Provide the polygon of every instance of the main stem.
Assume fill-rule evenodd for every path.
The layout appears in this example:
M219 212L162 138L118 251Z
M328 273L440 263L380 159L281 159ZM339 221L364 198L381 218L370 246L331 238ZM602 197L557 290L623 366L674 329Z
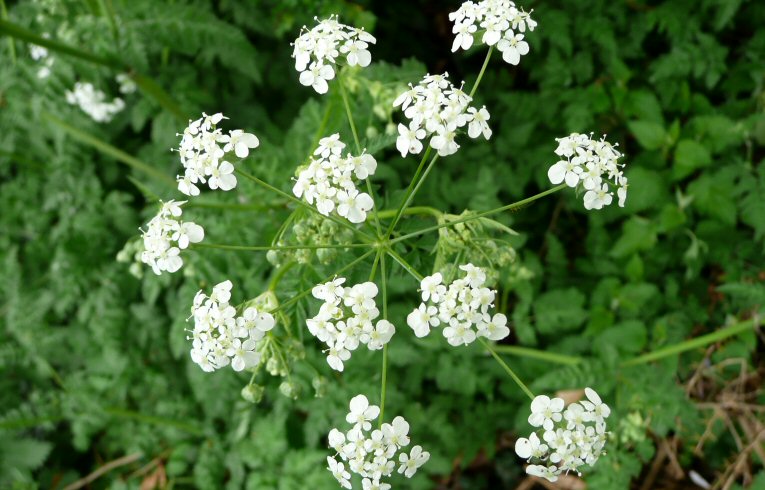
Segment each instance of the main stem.
M379 426L382 426L384 419L384 413L386 396L387 376L387 355L388 349L386 343L383 347L381 385ZM382 285L383 307L383 319L387 319L387 271L384 252L382 253L380 258L381 262L381 277Z

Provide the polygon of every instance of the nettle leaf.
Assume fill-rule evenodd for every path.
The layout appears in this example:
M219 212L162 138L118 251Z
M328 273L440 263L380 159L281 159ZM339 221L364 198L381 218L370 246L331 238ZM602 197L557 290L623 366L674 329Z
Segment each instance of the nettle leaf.
M620 237L611 249L610 255L617 258L627 257L637 252L650 250L656 245L657 239L657 232L655 222L634 215L630 220L625 223Z
M722 222L729 225L735 224L737 211L736 206L734 175L725 169L712 175L708 174L703 175L689 185L688 191L694 198L692 205L704 214L716 218Z
M28 438L20 438L13 440L9 438L0 442L0 469L4 466L9 469L32 470L41 466L44 462L53 448L53 444L49 442Z
M668 135L664 127L661 123L645 120L629 121L628 127L641 146L648 150L657 150L663 146L667 139Z
M673 175L675 179L679 180L689 175L699 168L708 167L712 162L711 154L707 148L700 143L693 140L683 139L678 144L675 150L674 158Z
M576 330L586 319L589 313L583 308L587 297L576 288L569 288L550 291L540 295L534 303L535 323L538 331L547 334L561 331Z
M765 305L765 285L757 283L729 283L716 287L718 291L730 296L737 301L740 302L742 307L747 308L755 306Z

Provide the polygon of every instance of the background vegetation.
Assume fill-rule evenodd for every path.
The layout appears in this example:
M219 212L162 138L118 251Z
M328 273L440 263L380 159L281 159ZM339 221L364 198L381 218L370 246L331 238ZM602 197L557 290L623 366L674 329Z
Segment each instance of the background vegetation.
M374 2L310 1L5 0L0 34L0 109L0 488L63 488L101 469L90 488L337 488L325 467L325 433L341 421L350 396L379 390L379 357L357 352L342 377L326 368L316 343L306 338L306 355L328 380L323 398L315 398L310 369L293 373L303 390L296 401L280 394L274 378L259 405L239 397L246 378L228 370L207 375L190 361L184 327L195 291L229 277L242 295L265 291L273 269L262 252L190 252L183 274L135 277L116 255L155 211L156 198L179 198L166 179L179 171L177 156L170 152L188 117L221 111L263 143L245 163L249 171L284 189L321 131L349 133L338 94L320 98L297 82L289 44L314 15L340 14L342 22L370 29L378 38L373 67L359 75L352 96L360 114L377 109L361 126L382 164L374 180L385 197L382 208L394 208L414 170L415 160L398 158L386 130L391 92L425 74L448 70L454 80L474 80L484 51L452 55L448 13L460 3L431 0ZM586 213L574 192L563 192L499 219L521 233L511 241L518 259L500 270L500 308L512 318L512 334L502 354L537 393L593 386L614 409L608 453L585 480L592 489L694 488L699 476L718 488L764 488L763 337L756 327L765 298L765 151L765 3L741 0L676 0L664 2L583 0L522 3L540 24L528 38L532 52L516 67L494 60L476 97L489 107L494 135L489 143L467 142L457 155L441 160L415 202L451 212L496 207L550 187L545 171L554 160L555 139L574 131L604 133L625 152L630 189L626 208ZM388 413L404 413L432 459L406 488L533 488L512 448L515 436L526 429L527 399L480 348L451 349L442 339L416 340L403 322L414 301L412 279L397 270L391 281L391 315L400 330L390 347ZM186 213L205 228L211 242L267 244L287 214L284 203L243 181L234 193L208 195ZM112 122L100 125L65 100L65 92L82 79L116 97L115 74L126 71L143 82ZM42 80L24 37L43 36L97 56L93 61L51 48L51 75ZM434 236L420 240L406 258L423 271L433 266ZM286 274L280 290L301 291L316 277L307 267ZM528 358L518 345L558 354L553 360ZM312 313L315 304L300 302L293 321ZM415 229L433 222L416 216L405 223ZM582 488L569 479L559 488Z

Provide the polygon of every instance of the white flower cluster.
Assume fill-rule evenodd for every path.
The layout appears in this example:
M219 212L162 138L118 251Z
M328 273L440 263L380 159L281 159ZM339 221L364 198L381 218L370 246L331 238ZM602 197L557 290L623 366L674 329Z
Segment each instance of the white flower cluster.
M130 94L135 92L137 88L135 81L126 73L121 73L116 75L116 80L119 85L119 89L120 93L125 94Z
M377 166L375 158L367 152L357 156L349 154L343 158L342 154L346 145L339 140L339 133L319 140L319 146L314 152L309 165L300 172L293 188L294 195L302 198L311 205L315 204L318 212L328 217L332 210L352 223L361 223L366 220L367 214L373 207L373 200L369 194L358 191L353 177L360 180L365 179L375 173Z
M30 45L29 49L31 58L36 61L41 62L43 66L40 67L37 72L37 77L40 79L44 79L49 77L51 73L51 69L56 59L49 55L49 51L44 47L35 45ZM43 33L44 39L49 37L47 33Z
M259 146L259 140L254 134L246 133L241 130L233 130L224 135L220 128L214 127L225 117L220 113L209 116L203 112L203 117L194 121L190 121L188 127L184 131L178 150L185 172L183 176L177 176L178 188L184 195L197 196L200 192L197 183L207 183L210 189L219 189L226 191L233 189L237 183L233 165L229 161L222 160L226 154L232 151L240 158L246 158L249 154L249 150Z
M452 47L452 53L459 49L468 50L474 42L474 34L480 29L484 31L480 42L490 46L496 45L498 50L503 53L503 59L510 64L517 65L521 56L529 53L529 46L524 40L524 33L527 29L532 32L537 24L530 16L530 14L518 9L511 0L483 0L477 3L470 1L464 2L458 10L449 14L449 18L454 24L452 32L456 35Z
M422 279L420 288L423 303L408 315L407 322L417 337L423 337L429 334L431 328L444 324L443 335L452 346L467 345L475 341L479 337L484 337L490 340L500 340L509 335L510 331L507 325L507 318L504 314L498 313L492 316L489 312L489 308L493 307L496 292L483 286L486 280L486 272L470 263L459 267L467 274L462 278L454 281L447 287L444 283L440 272Z
M181 268L183 261L180 255L180 250L188 247L189 243L199 243L204 237L204 231L202 227L192 222L184 222L180 220L182 213L182 206L186 201L171 201L162 203L159 213L148 222L146 231L142 234L144 250L141 255L141 261L152 267L155 274L159 275L162 271L175 272Z
M247 307L239 317L236 316L236 309L228 303L231 297L232 282L228 280L214 286L211 296L205 295L201 290L195 295L192 310L194 325L190 339L193 339L191 354L192 360L208 373L230 364L235 371L240 371L257 366L261 360L260 347L265 336L275 325L275 318L269 313L260 311L254 307Z
M410 90L399 95L393 102L394 108L400 105L410 125L399 124L398 128L399 134L396 145L404 158L408 153L417 154L422 151L424 138L431 137L430 146L438 151L439 156L446 156L455 153L460 147L455 140L458 129L468 125L468 135L472 138L476 138L482 134L488 140L492 133L487 122L490 116L485 106L478 110L469 105L473 99L460 88L455 88L448 78L448 72L441 75L426 75L417 86L410 85Z
M384 477L390 477L396 466L396 453L399 461L398 473L403 473L407 478L411 478L421 466L429 460L431 454L418 445L413 446L409 453L400 450L410 444L409 423L401 416L395 417L391 424L383 423L380 429L371 430L373 420L379 416L379 407L370 404L364 395L359 395L350 400L350 411L345 420L354 426L345 433L333 428L328 435L329 446L336 451L340 458L347 463L350 471L362 477L363 490L389 490L392 485L379 481ZM350 472L345 469L345 464L335 457L327 457L328 468L341 486L348 489L352 489Z
M613 194L610 190L609 184L617 187L618 206L624 207L627 195L628 181L621 169L624 165L616 162L622 155L615 147L605 140L605 136L598 140L592 139L592 135L573 133L567 137L556 139L558 146L555 152L558 156L565 158L552 165L548 171L548 177L553 184L559 184L565 182L570 187L576 187L581 182L586 191L584 195L584 208L589 209L600 209L612 203Z
M343 371L344 367L343 362L351 358L351 352L361 344L365 344L370 350L378 350L388 343L395 332L395 326L387 320L381 319L376 324L372 323L381 313L374 302L379 290L374 282L361 283L350 287L343 287L346 278L337 278L332 281L314 287L312 291L313 296L324 301L317 315L306 322L310 333L327 345L327 362L334 370Z
M551 399L544 395L537 396L531 403L531 414L527 421L534 427L541 427L543 431L542 439L534 432L527 438L519 438L516 442L515 451L522 458L545 464L531 464L525 469L528 474L548 479L552 482L556 481L559 475L565 472L574 471L581 475L578 468L586 464L592 467L602 453L606 440L606 420L610 414L610 408L602 402L598 394L590 388L584 389L587 400L569 404L564 411L564 401L560 398Z
M96 89L91 83L83 82L76 82L73 91L66 91L66 99L69 104L79 106L81 110L87 114L96 122L109 122L113 116L123 110L125 106L124 101L120 98L116 98L109 102L106 101L106 95L101 91Z
M318 24L310 30L303 26L300 36L291 44L294 48L292 56L295 60L295 68L300 74L299 80L302 85L312 87L319 95L328 92L328 81L335 77L335 71L334 66L342 52L348 65L366 67L371 63L371 55L368 49L369 44L375 44L376 40L373 36L362 29L358 29L338 22L337 16L333 15L326 19L319 21L317 17Z

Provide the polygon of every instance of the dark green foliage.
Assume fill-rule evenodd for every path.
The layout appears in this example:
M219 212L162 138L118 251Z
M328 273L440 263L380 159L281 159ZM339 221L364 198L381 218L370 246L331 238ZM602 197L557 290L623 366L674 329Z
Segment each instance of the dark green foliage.
M661 438L678 437L680 463L713 482L739 453L725 426L716 427L701 456L692 453L711 415L696 402L709 402L739 371L721 370L705 399L684 389L699 364L739 359L750 368L762 368L762 339L752 333L719 343L711 358L700 347L650 364L622 365L632 357L714 331L732 319L747 319L765 306L765 92L765 3L754 1L678 0L646 3L587 0L572 2L520 2L540 23L527 37L532 51L515 68L494 57L475 97L491 111L492 140L465 143L456 155L440 160L413 203L457 215L513 202L550 187L545 173L554 160L555 139L574 131L604 133L624 151L630 185L627 207L586 213L576 193L567 189L517 211L493 216L503 227L486 224L501 251L518 255L498 270L499 308L512 320L510 343L583 359L574 365L558 365L531 358L503 356L537 394L594 387L613 408L609 452L586 477L591 489L626 489L646 472ZM190 251L183 273L135 278L115 256L155 211L156 200L180 197L172 187L76 140L44 116L49 113L172 176L180 170L173 148L186 122L149 91L125 96L127 108L109 124L97 124L63 98L77 80L89 81L115 97L114 70L53 52L52 76L41 81L27 44L14 40L15 62L4 37L0 46L0 282L0 488L51 488L76 481L109 461L140 452L137 462L105 474L92 488L138 488L147 474L160 471L178 488L338 488L326 470L325 433L342 423L350 397L363 392L376 404L380 385L380 354L357 351L342 377L327 367L318 345L302 327L319 306L309 299L288 310L291 326L306 343L306 358L327 380L326 396L313 399L314 371L304 364L292 373L303 394L296 401L280 395L278 378L264 377L264 401L253 406L239 396L248 377L228 371L207 375L189 360L185 321L194 292L231 278L237 303L265 292L274 270L262 252ZM222 111L234 125L257 133L263 144L241 167L284 190L319 138L337 131L352 141L338 91L320 98L298 83L288 45L315 15L339 14L344 22L372 30L378 39L371 68L355 74L349 87L363 144L381 163L373 180L381 209L396 209L416 167L416 158L401 159L385 126L399 120L389 106L393 96L427 72L449 71L454 82L475 80L485 51L452 54L447 14L460 2L278 1L30 1L9 2L9 20L34 32L122 62L159 84L188 116ZM432 488L452 474L451 488L514 488L524 475L507 439L527 433L528 399L478 345L454 350L438 335L416 340L403 320L415 304L417 282L394 266L389 279L389 315L399 330L390 346L386 414L407 416L414 438L433 454L422 475L410 481L393 480L406 488ZM242 179L235 192L203 194L204 202L240 207L189 206L186 211L214 243L269 245L290 212L279 198ZM430 233L397 250L422 273L455 260L461 251ZM355 258L343 255L329 263L295 267L276 289L283 302ZM403 234L434 224L428 215L404 218ZM367 280L370 261L350 275L349 282ZM159 463L142 476L128 476L156 458ZM477 265L487 248L473 247Z

